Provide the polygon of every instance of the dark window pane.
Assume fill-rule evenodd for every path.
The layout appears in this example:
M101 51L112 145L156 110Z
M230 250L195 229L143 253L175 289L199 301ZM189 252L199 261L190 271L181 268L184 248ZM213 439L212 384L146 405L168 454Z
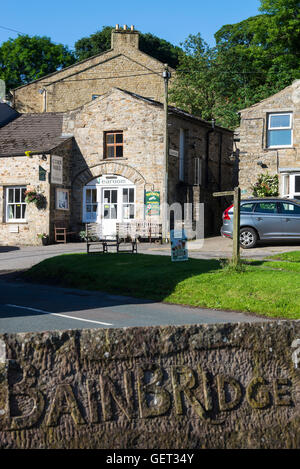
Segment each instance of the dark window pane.
M300 176L295 176L295 192L296 192L300 193Z
M108 134L106 137L106 142L110 144L113 144L114 142L114 134Z
M109 206L106 206L104 209L104 217L105 219L109 219Z
M26 206L24 203L22 206L22 217L24 220L26 211Z
M104 203L110 203L110 192L109 190L105 190L104 193Z
M18 204L16 206L16 219L20 219L21 217L21 206L22 205Z
M109 158L113 158L114 156L114 151L115 147L113 146L108 146L107 149L107 157Z
M21 190L19 189L15 189L15 202L18 203L21 201L21 193L20 195Z
M111 193L111 202L113 203L117 203L117 190L112 190Z
M25 196L26 188L22 188L21 191L21 201L24 202L25 202Z
M271 213L277 213L277 208L276 203L272 203L265 202L261 203L256 204L255 212L262 213L266 213L264 214Z
M8 192L8 201L9 203L13 203L14 201L14 189L9 189Z
M123 134L121 133L117 134L116 135L116 143L123 143Z
M123 189L123 203L127 203L128 201L128 189Z
M130 205L130 219L133 219L134 217L134 205Z
M122 157L123 155L123 147L121 146L116 146L116 156L118 157Z
M130 189L129 190L129 202L132 203L134 202L134 189L132 188Z

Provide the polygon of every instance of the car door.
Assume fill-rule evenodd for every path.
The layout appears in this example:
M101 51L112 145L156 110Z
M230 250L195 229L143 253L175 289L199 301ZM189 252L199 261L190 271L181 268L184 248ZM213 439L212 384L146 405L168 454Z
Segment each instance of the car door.
M275 201L260 201L262 202L257 202L253 212L254 214L253 221L261 239L274 238L279 238L283 236L283 214L279 211L278 207L278 203Z
M293 203L289 201L285 202L280 202L279 206L280 208L280 212L282 213L283 225L284 236L288 238L300 238L300 204Z

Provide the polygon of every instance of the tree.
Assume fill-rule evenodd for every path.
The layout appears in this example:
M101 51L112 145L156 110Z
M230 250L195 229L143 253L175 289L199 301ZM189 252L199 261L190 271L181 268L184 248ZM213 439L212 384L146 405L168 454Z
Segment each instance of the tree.
M300 78L300 4L299 0L261 0L261 14L235 24L225 25L215 33L216 47L210 48L202 42L201 36L190 36L184 44L184 53L179 56L179 72L175 81L174 88L171 95L175 104L193 112L206 119L214 117L219 124L233 129L239 125L238 111L272 95L291 84L293 80Z
M41 37L37 36L31 37L27 35L20 35L15 39L10 39L0 45L0 78L5 81L7 90L11 89L30 82L50 73L54 72L59 69L70 65L74 63L75 58L68 48L60 44L53 44L49 37Z
M175 69L178 64L178 55L180 51L179 47L173 45L167 41L149 33L144 34L140 32L139 43L140 50L150 55L163 63L167 63ZM103 52L111 48L111 32L114 27L108 26L103 26L102 30L95 33L90 36L78 40L75 44L75 54L77 60L83 60Z

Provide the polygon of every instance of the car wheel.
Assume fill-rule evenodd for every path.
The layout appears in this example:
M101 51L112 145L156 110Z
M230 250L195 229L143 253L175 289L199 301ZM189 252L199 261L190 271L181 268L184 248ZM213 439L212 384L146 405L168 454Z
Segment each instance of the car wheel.
M257 243L258 236L254 229L250 228L242 228L240 231L240 246L244 249L249 249L254 247Z

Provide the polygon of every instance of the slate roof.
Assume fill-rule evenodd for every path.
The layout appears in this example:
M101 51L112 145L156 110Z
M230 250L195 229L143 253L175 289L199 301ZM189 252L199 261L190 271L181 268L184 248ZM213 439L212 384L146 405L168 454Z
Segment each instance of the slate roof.
M19 116L20 114L12 108L6 103L4 103L0 102L0 127L4 126L5 125Z
M66 137L62 137L62 133L63 113L55 112L51 113L22 114L17 118L0 128L0 156L20 156L25 154L25 151L31 151L37 153L44 152L48 152L53 149L66 140Z

